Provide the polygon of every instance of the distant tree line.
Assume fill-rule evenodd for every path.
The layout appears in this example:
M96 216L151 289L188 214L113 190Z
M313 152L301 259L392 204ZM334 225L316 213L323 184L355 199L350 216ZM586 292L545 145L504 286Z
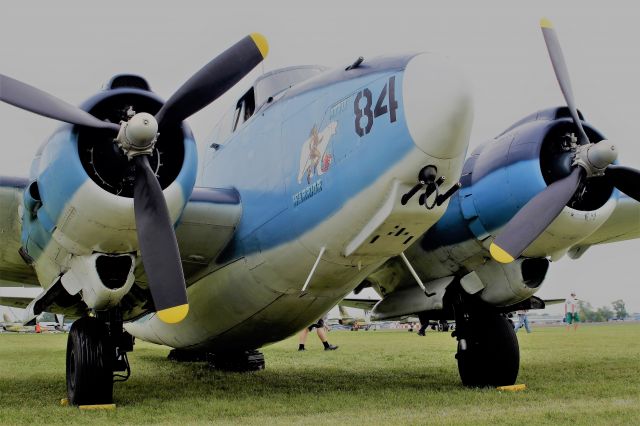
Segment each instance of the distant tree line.
M616 319L624 319L629 316L625 306L625 302L621 299L611 302L611 308L605 306L594 309L590 303L583 301L578 301L579 309L579 314L582 321L587 322L605 322L615 318Z

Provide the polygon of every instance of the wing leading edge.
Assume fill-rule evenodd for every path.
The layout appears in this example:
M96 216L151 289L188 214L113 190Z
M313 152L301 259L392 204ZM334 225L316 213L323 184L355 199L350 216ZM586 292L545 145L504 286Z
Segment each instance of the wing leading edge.
M28 184L28 179L24 178L0 176L0 288L5 287L40 286L37 277L32 267L27 264L19 254L21 229L20 225L19 208L22 204L23 193Z

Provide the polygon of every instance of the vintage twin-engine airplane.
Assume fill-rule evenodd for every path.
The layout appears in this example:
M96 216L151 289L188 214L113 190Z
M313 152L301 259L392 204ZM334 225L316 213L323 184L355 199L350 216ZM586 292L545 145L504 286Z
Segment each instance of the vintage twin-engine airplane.
M284 68L261 76L218 123L196 184L196 145L184 120L225 92L264 58L268 48L263 36L251 34L206 65L165 102L152 92L144 79L130 75L115 76L103 91L78 108L23 83L1 75L0 100L32 112L65 122L38 151L28 179L4 177L0 180L1 211L0 286L41 285L45 291L26 307L30 316L47 311L79 317L70 332L67 350L67 390L73 404L105 403L112 400L114 371L130 371L126 353L133 349L132 336L174 347L173 359L199 359L205 354L218 368L253 369L265 366L257 348L291 335L316 320L356 287L373 286L383 297L372 313L379 319L412 314L456 319L459 373L467 385L513 384L519 370L519 349L512 329L502 312L541 304L533 295L539 289L551 258L567 253L576 258L592 244L640 237L640 204L619 192L640 200L638 171L613 165L617 151L575 108L560 48L550 24L543 22L543 32L568 106L541 111L522 120L464 160L472 122L471 93L464 78L448 60L435 54L397 55L362 61L334 70L313 66Z

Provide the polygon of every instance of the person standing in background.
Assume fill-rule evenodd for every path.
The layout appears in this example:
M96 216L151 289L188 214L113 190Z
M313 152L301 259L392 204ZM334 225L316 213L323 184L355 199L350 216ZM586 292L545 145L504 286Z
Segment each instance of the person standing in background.
M570 328L572 323L574 331L577 330L578 324L580 320L578 313L578 298L577 300L576 295L573 291L565 302L565 321L567 325L567 332Z
M527 333L531 333L531 329L529 324L528 315L528 311L526 310L521 310L517 311L518 318L518 322L514 327L516 334L518 330L523 326L524 326L527 332Z

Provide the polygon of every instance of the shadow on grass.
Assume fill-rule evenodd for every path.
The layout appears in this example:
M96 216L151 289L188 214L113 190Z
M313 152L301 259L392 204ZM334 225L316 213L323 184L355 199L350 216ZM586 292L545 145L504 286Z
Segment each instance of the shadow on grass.
M362 368L354 370L351 366L340 367L317 365L280 365L271 369L267 358L267 368L262 371L246 373L224 372L210 369L206 363L178 363L150 356L140 356L139 360L155 364L156 371L151 374L143 373L118 390L127 393L145 394L139 401L167 397L164 389L171 388L180 390L173 396L178 399L191 399L205 394L218 398L231 397L236 400L263 398L278 400L300 397L336 394L342 394L374 396L382 391L394 393L399 393L408 391L423 392L450 392L461 388L458 377L438 369L428 369L418 366L414 369L400 367L382 368Z
M351 367L295 366L283 364L271 369L267 358L267 369L258 372L236 373L213 370L205 363L179 363L155 356L141 355L132 360L133 375L127 382L114 384L114 397L117 403L127 406L144 405L155 406L154 402L171 403L191 403L198 400L232 400L236 403L254 404L258 399L265 403L297 400L302 401L308 398L329 397L336 395L348 396L350 401L361 398L377 400L384 394L439 392L447 393L462 389L457 376L436 368L426 368L418 366L414 369L400 367L382 368L362 368L354 371ZM37 391L41 400L57 401L65 395L64 370L50 374L16 378L9 387L0 385L3 394L11 396L3 401L4 408L17 408L24 405L24 401L33 399L33 394Z

